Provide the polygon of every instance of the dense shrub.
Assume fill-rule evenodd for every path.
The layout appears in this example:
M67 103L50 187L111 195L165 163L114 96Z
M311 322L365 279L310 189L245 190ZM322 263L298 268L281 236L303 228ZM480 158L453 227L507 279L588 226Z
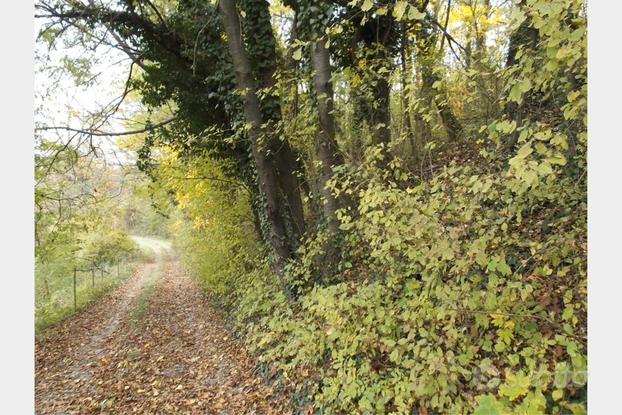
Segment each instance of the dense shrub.
M82 244L82 248L77 255L77 260L89 264L97 266L116 264L117 263L137 256L139 252L138 246L125 232L117 230L113 230L106 232L99 232L86 235Z
M442 413L471 412L475 406L497 408L497 412L544 413L580 412L584 405L586 358L586 276L585 181L545 179L525 193L515 194L512 180L451 165L431 181L406 189L373 182L360 191L360 200L355 219L344 213L341 227L347 231L344 282L327 286L317 285L292 306L279 294L274 281L257 281L255 287L242 289L238 315L250 333L249 344L277 369L311 394L328 413L409 413L410 408L423 407Z
M475 413L480 414L583 414L586 410L587 285L586 264L586 42L583 3L571 0L530 0L513 10L509 30L515 33L530 32L538 46L520 45L515 52L515 64L505 67L500 75L505 92L500 119L483 126L471 125L462 143L438 143L454 151L452 157L437 158L434 168L416 174L403 168L397 149L363 146L359 155L338 168L330 186L344 206L337 212L341 230L337 238L318 227L309 232L296 257L287 266L286 283L296 288L296 300L286 299L279 279L272 274L256 239L244 238L244 232L232 231L236 223L199 198L196 205L205 210L187 209L186 223L210 223L203 234L196 224L194 242L183 251L184 258L206 283L208 290L224 295L238 330L278 384L295 391L296 401L303 410L329 414ZM327 251L339 245L341 254L332 268L327 258ZM212 193L221 202L223 194L204 186L202 198ZM340 138L352 146L351 128ZM238 197L229 206L241 207L245 202ZM229 246L229 255L215 247ZM374 2L364 2L362 7L369 10ZM178 200L194 199L186 193ZM235 252L246 252L243 261Z

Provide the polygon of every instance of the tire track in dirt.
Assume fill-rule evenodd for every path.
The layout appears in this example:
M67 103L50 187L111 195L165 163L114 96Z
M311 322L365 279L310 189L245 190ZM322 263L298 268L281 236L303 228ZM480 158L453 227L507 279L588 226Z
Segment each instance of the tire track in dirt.
M59 414L80 412L58 411L55 409L70 407L76 402L76 396L89 395L92 389L92 374L100 359L105 353L105 345L118 329L121 322L127 314L132 302L146 280L154 271L157 265L152 263L145 265L116 290L106 295L92 306L80 311L49 331L45 338L35 343L35 404L37 413Z
M136 306L136 297L156 270L156 264L149 264L112 294L105 297L90 309L75 315L56 329L54 334L36 345L36 376L35 401L37 414L92 414L97 413L120 414L290 414L287 403L271 391L253 372L253 361L239 344L231 339L220 317L210 306L202 290L194 280L182 270L177 260L169 255L161 260L162 274L140 320L136 322L130 318L132 308Z

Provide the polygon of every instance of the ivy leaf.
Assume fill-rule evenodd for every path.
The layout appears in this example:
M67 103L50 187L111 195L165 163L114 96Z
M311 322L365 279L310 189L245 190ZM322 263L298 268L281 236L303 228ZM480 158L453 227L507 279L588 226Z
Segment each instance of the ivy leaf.
M302 52L301 47L293 52L292 57L295 60L301 60L302 56Z
M546 405L546 399L541 392L530 392L523 400L523 401L519 407L515 409L516 413L528 415L537 415L545 413Z
M373 4L372 0L365 0L362 5L361 8L361 10L366 11L364 12L368 11L372 8Z

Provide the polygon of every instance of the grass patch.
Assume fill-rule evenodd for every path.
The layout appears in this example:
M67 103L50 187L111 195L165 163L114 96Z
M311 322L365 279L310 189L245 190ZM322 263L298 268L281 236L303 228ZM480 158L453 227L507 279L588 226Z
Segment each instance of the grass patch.
M35 288L36 292L35 315L35 336L42 337L49 328L61 322L76 312L93 303L126 280L134 273L139 263L131 262L119 264L118 275L116 266L110 267L102 278L100 271L96 271L93 279L91 272L77 272L76 287L77 306L74 311L73 286L73 270L61 264L37 264L35 272Z
M166 240L159 239L140 236L133 235L129 237L136 242L139 246L141 250L149 252L159 252L171 249L171 242Z
M163 263L159 262L156 269L148 278L145 283L141 288L131 313L131 321L136 325L143 317L157 286L158 281L163 270Z

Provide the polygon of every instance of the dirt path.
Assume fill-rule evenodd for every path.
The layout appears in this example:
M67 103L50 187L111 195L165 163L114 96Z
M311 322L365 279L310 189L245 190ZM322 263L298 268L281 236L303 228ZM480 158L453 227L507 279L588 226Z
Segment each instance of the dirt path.
M176 259L169 255L162 255L156 264L147 264L119 288L91 307L75 315L54 329L52 334L37 343L35 349L35 405L37 414L190 414L288 414L286 403L272 395L271 390L254 375L252 361L241 346L229 338L222 321L210 307L200 288L190 276L183 272Z

